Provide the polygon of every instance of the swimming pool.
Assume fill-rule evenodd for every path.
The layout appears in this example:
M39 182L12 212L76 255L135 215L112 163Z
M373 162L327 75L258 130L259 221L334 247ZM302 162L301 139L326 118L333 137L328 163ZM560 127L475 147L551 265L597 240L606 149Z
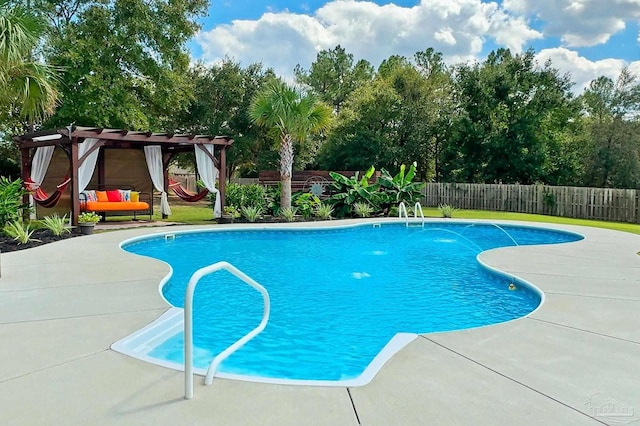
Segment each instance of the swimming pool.
M571 242L581 239L579 235L530 227L448 222L427 224L423 227L408 227L403 224L383 224L317 229L224 230L176 233L174 238L159 236L132 240L123 244L124 250L166 261L172 267L172 275L162 288L163 295L172 306L183 307L186 283L195 270L221 260L230 262L267 288L271 297L271 317L265 331L221 364L219 375L260 378L265 381L294 380L351 383L366 374L369 379L389 356L420 333L447 331L481 326L511 320L528 314L540 304L541 294L526 284L489 270L478 263L476 257L481 251L504 246ZM229 273L221 272L202 279L194 296L194 319L195 367L205 369L213 357L258 324L261 318L262 303L260 295L238 282ZM121 346L141 348L142 358L178 368L183 364L183 343L180 311L174 311ZM507 287L515 280L518 290L512 291Z

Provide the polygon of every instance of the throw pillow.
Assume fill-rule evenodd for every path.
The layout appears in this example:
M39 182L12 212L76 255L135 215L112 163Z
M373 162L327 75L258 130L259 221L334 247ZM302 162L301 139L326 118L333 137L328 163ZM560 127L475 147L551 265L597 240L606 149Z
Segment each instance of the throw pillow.
M135 191L131 191L130 194L130 201L133 202L139 202L139 192Z
M110 191L106 191L109 203L110 202L119 202L122 200L121 195L119 190L108 190Z
M108 202L109 200L106 191L95 191L96 195L96 198L98 202Z

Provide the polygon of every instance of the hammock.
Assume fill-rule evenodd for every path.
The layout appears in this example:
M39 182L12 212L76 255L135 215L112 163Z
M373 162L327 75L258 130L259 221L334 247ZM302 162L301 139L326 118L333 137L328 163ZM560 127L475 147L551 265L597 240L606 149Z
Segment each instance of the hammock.
M189 202L196 202L201 200L209 193L208 189L204 189L198 193L194 194L187 191L180 185L180 183L174 180L170 180L169 185L173 190L176 195L183 200Z
M61 197L66 188L71 181L70 177L66 176L64 181L56 187L56 189L52 194L47 194L41 187L37 185L31 179L25 180L25 186L29 192L31 192L34 200L41 206L46 208L50 208L55 206Z

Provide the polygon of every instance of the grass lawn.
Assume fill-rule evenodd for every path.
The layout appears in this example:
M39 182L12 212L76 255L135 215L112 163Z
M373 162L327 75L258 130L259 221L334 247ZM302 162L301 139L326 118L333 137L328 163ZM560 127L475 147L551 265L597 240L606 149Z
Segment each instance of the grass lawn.
M531 214L474 210L461 210L454 211L453 218L470 219L507 220L511 220L537 222L574 225L597 227L633 233L640 234L640 224L636 224L615 222L610 222L570 218ZM423 208L425 216L436 217L440 216L437 208Z
M558 217L551 216L519 213L475 210L460 210L454 211L453 218L468 219L507 220L522 221L576 225L597 227L633 233L640 235L640 224L620 223ZM170 217L166 219L161 219L158 211L155 212L154 219L175 222L198 225L213 224L213 213L211 207L203 204L192 204L190 205L171 205L172 213ZM436 207L432 208L423 208L425 217L441 217ZM122 217L110 217L108 221L125 220L129 220L132 218L124 216Z

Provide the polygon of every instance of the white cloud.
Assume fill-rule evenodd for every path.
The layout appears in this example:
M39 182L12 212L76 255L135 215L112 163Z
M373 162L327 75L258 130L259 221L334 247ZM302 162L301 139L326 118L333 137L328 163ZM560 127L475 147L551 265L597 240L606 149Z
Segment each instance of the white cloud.
M640 77L640 61L628 63L620 59L610 58L596 61L592 61L580 55L576 52L565 48L561 48L544 49L537 54L537 59L540 64L545 63L550 58L553 67L558 69L562 74L566 73L570 73L573 81L576 83L573 89L574 93L579 94L587 87L592 80L600 76L607 76L615 81L623 67L628 66L630 71Z
M606 43L612 35L625 29L625 23L640 20L640 0L503 0L503 7L508 11L526 15L544 22L544 36L558 36L566 46L575 47L593 46Z
M369 1L335 0L327 3L315 12L313 16L289 13L268 13L255 21L234 21L229 25L221 25L210 31L200 33L196 39L203 51L202 59L206 62L214 62L228 56L246 64L261 62L283 76L291 75L294 67L298 63L307 68L313 61L320 50L332 48L339 44L357 59L367 59L375 67L392 54L412 57L414 53L431 47L443 53L448 62L453 63L479 58L486 39L492 39L499 45L507 47L519 53L530 40L540 38L542 34L532 29L522 17L511 16L494 2L486 3L479 0L423 0L414 7L401 7L394 4L378 5Z

